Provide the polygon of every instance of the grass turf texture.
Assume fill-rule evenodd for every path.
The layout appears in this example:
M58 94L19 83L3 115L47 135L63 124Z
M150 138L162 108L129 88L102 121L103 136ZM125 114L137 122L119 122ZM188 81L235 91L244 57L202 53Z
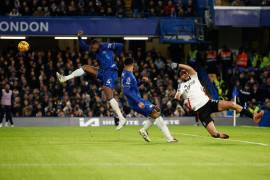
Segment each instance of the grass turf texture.
M171 130L180 142L176 144L170 144L166 143L158 129L154 127L149 131L152 139L151 143L144 142L138 134L137 131L140 127L126 127L119 132L115 132L114 127L90 127L86 128L72 127L34 128L4 128L0 129L0 179L34 179L104 179L115 179L119 180L124 179L156 179L227 179L269 179L270 173L270 146L265 146L234 141L220 140L210 138L203 127L181 126L170 126ZM221 130L226 132L231 135L231 139L243 140L270 144L270 128L240 127L217 127ZM187 134L199 135L193 136Z

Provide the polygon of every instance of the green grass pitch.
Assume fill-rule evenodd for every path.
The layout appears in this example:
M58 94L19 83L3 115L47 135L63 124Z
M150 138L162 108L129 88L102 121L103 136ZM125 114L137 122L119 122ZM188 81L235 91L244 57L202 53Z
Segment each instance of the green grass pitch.
M156 126L149 130L153 142L149 143L144 142L138 134L137 131L140 127L129 126L118 132L114 131L114 127L93 127L81 128L77 127L9 128L0 128L0 180L11 179L11 180L24 179L36 180L71 179L104 179L131 180L152 179L156 180L161 179L171 180L180 179L224 179L228 180L237 179L269 179L270 175L270 128L242 127L218 127L218 129L226 132L231 136L231 140L219 140L210 138L203 127L187 126L170 126L171 131L180 142L175 144L170 144L166 143Z

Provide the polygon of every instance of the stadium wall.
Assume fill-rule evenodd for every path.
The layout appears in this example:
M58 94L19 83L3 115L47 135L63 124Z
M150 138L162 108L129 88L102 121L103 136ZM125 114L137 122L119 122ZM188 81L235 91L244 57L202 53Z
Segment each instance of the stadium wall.
M270 25L270 8L268 7L255 7L235 6L216 6L214 7L215 11L215 26L223 26L244 27L269 27Z
M40 127L45 126L43 127L50 126L78 126L83 127L92 126L96 127L101 126L113 126L114 124L114 119L109 117L93 117L89 118L85 117L50 117L41 118L37 117L28 117L24 118L20 117L14 118L14 120L15 126L22 127ZM168 125L194 125L195 123L195 118L193 117L171 117L169 118L164 118ZM216 118L214 122L218 125L231 126L233 125L233 119L231 118ZM144 124L145 118L128 118L128 122L127 125L132 126L140 126ZM237 125L242 125L253 126L254 124L252 120L245 118L238 118L237 121Z

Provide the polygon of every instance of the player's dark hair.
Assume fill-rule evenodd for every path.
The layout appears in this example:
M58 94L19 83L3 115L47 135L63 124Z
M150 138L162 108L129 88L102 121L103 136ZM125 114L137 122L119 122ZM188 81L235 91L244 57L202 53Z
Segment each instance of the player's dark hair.
M134 64L133 63L133 59L131 58L126 58L124 62L124 64L125 66L130 65Z
M96 39L92 39L94 40L91 40L91 45L100 43L100 41Z

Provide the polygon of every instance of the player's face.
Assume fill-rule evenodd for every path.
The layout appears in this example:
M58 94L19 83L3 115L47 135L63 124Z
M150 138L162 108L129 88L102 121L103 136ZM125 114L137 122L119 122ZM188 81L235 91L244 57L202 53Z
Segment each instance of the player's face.
M96 53L99 49L99 45L100 47L99 43L94 43L96 44L92 44L91 47L91 52Z
M5 90L9 91L10 87L8 84L6 85L5 86Z
M132 71L134 71L134 64L133 64L131 65L130 66Z
M190 78L189 74L186 72L182 72L181 71L180 76L181 81L185 81L184 82L189 80Z

